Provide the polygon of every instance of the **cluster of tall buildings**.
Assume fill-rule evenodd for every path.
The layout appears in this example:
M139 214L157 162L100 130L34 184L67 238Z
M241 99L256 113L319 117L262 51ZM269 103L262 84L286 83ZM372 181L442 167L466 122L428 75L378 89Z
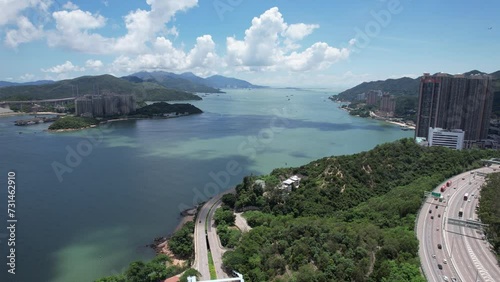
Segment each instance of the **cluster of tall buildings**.
M109 95L86 95L75 100L75 113L77 116L98 117L106 117L120 115L127 115L136 110L136 103L135 96L131 95L116 95L113 94Z
M421 78L415 135L416 138L425 138L428 140L438 136L438 139L455 140L459 143L457 149L463 148L463 144L476 142L482 140L487 139L493 100L493 87L491 77L487 75L473 75L469 76L461 75L451 75L442 73L434 75L424 73L423 77ZM445 137L445 135L456 136L458 132L464 137Z
M378 106L379 112L382 116L390 117L394 116L395 111L396 103L394 96L389 94L390 93L385 93L380 90L371 90L366 93L363 93L361 97L366 100L366 105L374 105Z

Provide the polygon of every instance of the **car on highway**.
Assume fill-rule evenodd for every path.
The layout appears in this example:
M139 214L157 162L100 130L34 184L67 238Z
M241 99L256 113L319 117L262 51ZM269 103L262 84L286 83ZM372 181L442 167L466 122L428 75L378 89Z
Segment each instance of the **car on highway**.
M441 271L442 269L442 265L440 264L438 264L438 267Z
M438 249L442 249L442 245L441 244L437 244Z
M453 277L450 279L454 282L457 282L457 279Z
M439 213L438 215L439 219L441 217Z
M435 217L431 216L430 218L433 219Z
M438 209L438 205L437 204L435 208Z
M448 277L447 276L443 276L443 280L445 281L449 281Z
M443 261L444 264L447 264L447 260L445 258Z
M429 210L429 213L432 213L432 210Z

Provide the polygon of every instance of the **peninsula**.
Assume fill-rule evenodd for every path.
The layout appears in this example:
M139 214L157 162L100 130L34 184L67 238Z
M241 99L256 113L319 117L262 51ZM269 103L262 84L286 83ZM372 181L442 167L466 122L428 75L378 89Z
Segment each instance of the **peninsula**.
M79 130L97 126L97 125L119 120L138 119L161 118L170 118L202 113L204 112L193 105L186 103L171 104L164 102L158 102L140 108L126 115L103 118L96 118L77 116L67 116L57 120L48 127L49 131L57 132Z

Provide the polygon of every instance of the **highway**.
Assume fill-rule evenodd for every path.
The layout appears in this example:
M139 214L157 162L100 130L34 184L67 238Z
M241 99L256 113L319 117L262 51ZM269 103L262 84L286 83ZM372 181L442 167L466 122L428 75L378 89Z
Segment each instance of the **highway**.
M217 276L218 279L224 278L228 278L228 275L224 271L222 267L223 265L222 260L222 256L226 250L222 246L218 235L216 231L215 223L213 217L215 211L222 203L220 199L222 195L219 195L217 200L211 209L209 215L208 220L209 218L207 230L208 238L212 255Z
M486 173L494 172L492 168L484 168L466 172L448 179L453 182L442 195L444 196L444 203L429 197L422 207L417 219L417 236L420 242L419 247L419 254L422 268L428 281L445 281L444 276L450 281L470 281L494 281L494 277L500 277L500 269L487 241L481 239L483 235L479 230L447 223L448 218L467 220L470 219L477 220L476 208L479 198L480 187L484 182L484 178L474 174L478 171ZM468 200L464 201L464 193L470 194ZM459 218L459 210L463 209L463 217ZM439 189L446 181L434 190L440 193ZM442 248L438 248L439 243Z
M198 213L195 225L194 235L195 257L193 264L193 267L199 271L201 275L200 279L201 281L210 280L210 275L208 263L208 250L207 237L209 242L214 263L217 275L217 278L227 278L227 274L225 274L222 268L222 256L225 250L221 246L215 227L214 228L213 214L215 210L221 203L221 199L224 194L234 192L234 188L215 196L209 200L203 205ZM207 226L207 233L205 233L205 226Z

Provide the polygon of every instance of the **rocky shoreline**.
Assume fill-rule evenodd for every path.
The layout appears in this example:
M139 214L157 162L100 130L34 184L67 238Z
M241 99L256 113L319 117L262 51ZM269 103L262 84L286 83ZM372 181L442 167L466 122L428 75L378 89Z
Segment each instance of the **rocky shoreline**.
M146 245L154 250L156 254L165 254L173 257L172 253L168 249L168 240L172 235L183 227L187 222L194 221L198 208L197 206L193 208L184 210L180 214L182 218L181 219L172 233L165 237L162 236L154 238L153 243Z

